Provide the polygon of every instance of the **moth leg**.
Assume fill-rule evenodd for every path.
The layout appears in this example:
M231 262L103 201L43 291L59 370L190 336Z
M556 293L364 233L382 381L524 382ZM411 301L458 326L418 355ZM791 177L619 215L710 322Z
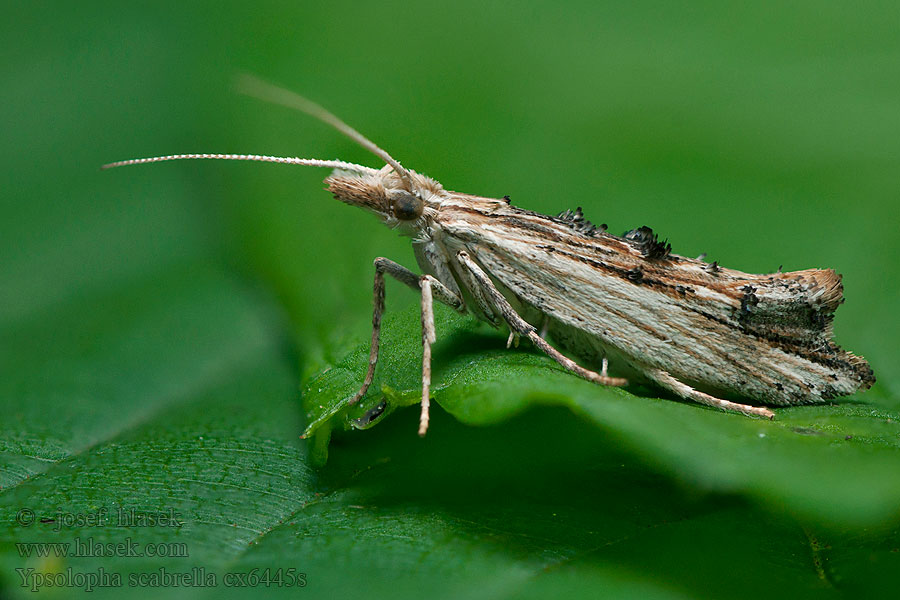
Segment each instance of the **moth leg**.
M379 275L379 272L387 274L416 291L420 290L421 276L395 262L383 257L375 258L374 265L376 269L376 279ZM461 313L465 313L465 305L461 298L436 279L432 277L432 285L434 298ZM382 291L382 304L384 295Z
M511 330L506 344L507 349L508 349L514 346L517 348L519 347L519 341L520 337L518 334Z
M657 369L651 369L644 371L647 375L662 387L685 399L724 410L738 412L748 416L758 416L774 420L775 414L771 410L761 407L741 404L717 398L699 391L680 381L667 372Z
M602 365L600 375L605 377L608 373L608 360L606 356L605 355L602 359Z
M423 351L422 374L422 392L420 422L418 433L421 437L426 434L429 422L431 372L431 345L435 343L436 339L433 310L432 286L439 282L431 276L425 274L421 279L421 318Z
M563 367L588 380L602 385L619 386L627 385L627 379L602 376L595 372L584 368L559 352L538 335L536 328L522 319L495 286L488 276L468 255L465 251L458 251L457 256L458 260L470 271L475 279L508 324L512 332L528 338L533 344L552 358Z
M374 303L372 325L373 325L368 366L363 384L359 390L347 403L351 405L359 401L367 392L373 380L379 354L381 322L385 307L385 293L384 274L386 273L401 282L416 290L420 290L420 276L391 260L379 256L374 262L375 269L374 284ZM434 289L434 296L440 301L459 311L465 311L465 306L462 300L434 278L430 287Z
M481 286L468 269L458 269L458 273L463 282L464 287L469 291L475 308L483 315L485 320L495 326L501 325L501 318L496 314L491 302L482 290Z

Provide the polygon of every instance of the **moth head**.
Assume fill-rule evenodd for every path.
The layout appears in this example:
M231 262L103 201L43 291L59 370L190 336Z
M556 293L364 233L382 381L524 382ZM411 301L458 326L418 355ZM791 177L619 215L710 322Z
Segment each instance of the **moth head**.
M389 164L382 169L374 172L366 172L337 170L324 181L335 198L347 204L361 208L375 215L386 225L406 235L418 236L429 224L440 205L443 190L440 184L434 180L410 170L406 171L406 177L400 176Z

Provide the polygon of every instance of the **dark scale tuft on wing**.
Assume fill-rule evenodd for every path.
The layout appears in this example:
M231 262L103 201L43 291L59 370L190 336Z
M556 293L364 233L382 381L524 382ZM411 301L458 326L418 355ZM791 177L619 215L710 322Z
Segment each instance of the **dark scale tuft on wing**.
M641 227L627 232L623 234L623 238L633 244L642 254L645 258L652 259L661 259L667 257L671 250L671 245L667 241L660 242L656 234L653 233L652 229L646 226Z
M556 218L566 223L574 230L589 236L593 236L596 234L605 232L607 228L607 224L595 225L585 218L581 207L577 207L574 212L571 210L567 210L558 214Z

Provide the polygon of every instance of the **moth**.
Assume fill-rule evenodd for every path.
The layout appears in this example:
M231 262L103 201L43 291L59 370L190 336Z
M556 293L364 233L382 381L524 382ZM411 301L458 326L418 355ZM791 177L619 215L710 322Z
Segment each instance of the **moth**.
M428 430L431 377L431 348L436 340L433 310L434 300L509 331L508 347L523 337L573 374L601 385L623 386L632 381L653 385L686 400L750 416L775 418L769 407L820 403L870 387L876 379L866 360L840 348L833 340L832 317L844 298L840 274L828 268L754 275L671 253L671 245L645 226L617 236L585 219L580 208L548 216L511 205L509 198L495 199L446 190L438 181L402 166L391 155L325 109L296 94L245 75L241 85L245 93L307 113L328 124L374 154L386 164L378 169L342 161L236 154L182 154L112 162L103 168L184 159L245 160L333 168L324 183L336 199L374 214L384 225L410 238L420 274L382 256L374 260L374 305L369 365L359 391L345 402L355 404L369 391L377 365L387 275L420 292L423 357L420 436ZM571 359L560 348L590 366L600 365L599 373ZM610 376L606 368L610 361L620 376Z

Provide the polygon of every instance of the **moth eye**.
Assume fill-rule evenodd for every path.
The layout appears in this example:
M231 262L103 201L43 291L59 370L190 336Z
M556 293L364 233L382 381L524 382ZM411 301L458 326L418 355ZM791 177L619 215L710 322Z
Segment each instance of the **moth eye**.
M392 209L393 214L397 219L406 221L413 220L421 216L423 212L423 202L411 193L404 191L400 191L394 194Z

